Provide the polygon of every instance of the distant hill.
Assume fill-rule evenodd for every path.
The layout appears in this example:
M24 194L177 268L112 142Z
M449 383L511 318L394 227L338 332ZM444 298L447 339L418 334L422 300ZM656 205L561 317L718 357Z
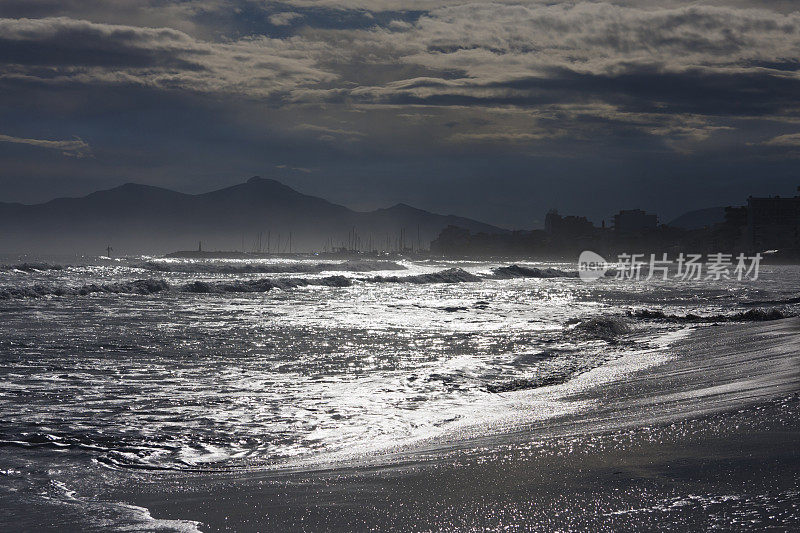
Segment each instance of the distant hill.
M185 194L162 188L131 183L78 198L61 198L35 205L0 203L0 253L73 253L100 254L110 244L118 254L164 253L180 249L196 249L200 240L205 250L255 250L261 233L261 248L266 252L268 241L272 251L288 251L290 232L293 251L317 251L328 245L340 246L356 236L365 250L371 242L375 248L396 247L402 233L406 245L416 247L418 239L424 248L446 226L452 224L477 232L503 233L507 231L472 219L433 213L402 204L369 212L358 212L313 196L303 194L275 180L253 177L245 183L198 195Z
M725 213L725 207L711 207L687 212L671 221L667 225L673 227L687 229L698 229L724 221Z

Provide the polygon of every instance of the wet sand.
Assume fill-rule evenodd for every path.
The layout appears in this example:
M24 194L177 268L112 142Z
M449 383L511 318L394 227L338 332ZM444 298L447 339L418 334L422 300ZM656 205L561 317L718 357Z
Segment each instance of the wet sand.
M255 471L219 474L148 474L101 497L145 506L154 517L196 520L205 531L435 530L620 530L791 529L800 527L800 350L800 319L790 319L767 323L702 328L670 348L668 360L605 382L602 373L624 371L625 359L579 377L561 394L559 401L589 404L592 408L545 422L522 420L514 427L474 429L449 442L433 442L414 449L332 466L281 472ZM517 393L521 404L535 403L544 390Z

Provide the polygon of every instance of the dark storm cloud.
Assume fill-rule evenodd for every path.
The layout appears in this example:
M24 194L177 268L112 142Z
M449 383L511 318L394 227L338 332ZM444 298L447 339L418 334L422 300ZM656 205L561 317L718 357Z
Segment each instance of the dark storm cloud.
M308 84L316 84L334 79L334 75L315 68L313 59L298 52L281 40L254 37L233 42L216 43L196 39L183 32L167 28L148 28L96 23L62 17L38 19L0 19L0 60L3 64L0 80L41 81L52 83L112 84L139 85L173 90L177 88L192 92L224 93L231 92L249 96L267 96L281 92L288 92Z
M209 54L208 50L197 49L185 34L169 29L159 29L155 30L93 24L64 18L38 21L0 21L0 62L10 65L30 66L76 67L95 66L121 69L130 68L169 68L179 70L202 70L202 65L192 60L192 56L204 56Z

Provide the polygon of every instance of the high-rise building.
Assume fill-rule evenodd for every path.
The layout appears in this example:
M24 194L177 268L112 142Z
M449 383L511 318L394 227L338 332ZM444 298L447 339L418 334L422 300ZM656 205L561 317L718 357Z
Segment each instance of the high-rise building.
M746 232L748 243L754 251L779 250L789 248L800 249L800 195L793 197L769 197L765 198L749 197L747 208L747 228Z

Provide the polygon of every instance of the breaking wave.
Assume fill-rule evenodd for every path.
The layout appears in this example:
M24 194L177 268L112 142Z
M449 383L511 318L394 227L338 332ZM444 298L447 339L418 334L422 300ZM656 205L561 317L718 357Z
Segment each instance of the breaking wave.
M626 320L620 317L612 316L604 316L587 319L578 323L573 330L580 333L585 336L602 339L614 339L631 331L630 326Z
M657 320L682 323L732 322L741 321L764 321L777 320L794 316L776 309L759 309L761 308L731 314L697 315L691 313L684 315L667 314L659 310L654 310L644 309L628 312L629 317L640 319Z
M517 370L530 366L535 369L535 375L528 377L518 377L506 379L497 379L483 386L483 390L490 393L500 393L524 390L563 384L583 373L602 365L619 356L618 352L608 349L608 345L618 345L621 337L633 331L627 318L619 316L599 316L576 321L567 322L566 327L559 336L568 346L575 346L576 340L581 347L577 349L549 349L541 352L522 354L516 357L512 364ZM596 341L602 341L607 344L597 347Z
M562 373L544 376L540 378L524 379L515 379L494 383L486 384L485 391L492 393L497 393L510 392L537 388L554 385L558 385L566 382L573 376L573 372L566 371Z
M12 272L16 271L29 273L34 272L57 270L63 270L65 267L61 265L38 262L27 262L23 263L10 265L0 265L0 271L5 272Z
M757 309L726 315L701 316L692 314L682 315L668 315L661 311L644 309L630 312L625 316L600 316L577 321L573 327L565 330L564 335L577 335L587 340L593 339L605 341L612 345L617 344L619 337L630 333L632 329L629 320L633 318L641 319L659 320L680 323L694 323L779 320L788 316L776 309L769 310ZM563 362L541 369L532 377L497 380L483 386L483 390L490 393L501 393L532 389L565 383L577 375L596 367L614 357L612 353L600 354L583 353L580 358L571 353L562 353L555 350L522 355L514 363L522 365L539 363L544 360L551 359L555 362Z
M250 293L265 292L275 289L280 289L284 290L313 285L333 287L348 287L352 285L352 279L342 276L330 276L322 278L283 278L273 279L269 278L226 282L214 282L194 281L182 286L182 291L193 293Z
M50 296L73 296L99 293L120 294L150 294L172 290L189 293L248 293L267 292L274 289L285 290L310 286L349 287L356 281L363 283L407 283L411 284L464 283L479 282L486 279L539 278L572 277L578 274L549 268L541 269L513 265L496 268L490 275L477 275L460 268L452 268L436 272L402 276L376 276L361 278L350 278L343 275L335 275L317 278L289 277L210 281L197 280L173 286L163 279L142 279L133 281L75 286L38 284L27 286L10 286L0 287L0 300L19 298L36 298ZM176 271L218 273L244 273L251 269L264 273L271 268L276 272L295 266L264 265L174 264L147 263L149 268L172 272ZM305 265L296 264L297 268L351 271L364 271L375 269L406 268L395 263L389 262L350 261L336 265L325 264Z
M493 381L485 384L482 388L485 392L494 393L500 393L518 391L563 384L583 373L598 367L619 356L620 355L606 350L594 351L586 351L580 349L563 352L557 351L547 351L535 354L530 354L526 357L532 360L522 365L531 365L534 369L534 375L527 377L518 377L505 379L497 378ZM515 360L515 365L520 364Z
M88 284L77 287L38 284L30 286L16 287L12 286L0 287L0 300L28 298L38 298L50 296L81 296L99 293L118 294L137 294L144 295L173 290L181 292L201 294L220 293L253 293L266 292L276 289L286 290L309 286L348 287L353 284L353 279L340 275L317 278L265 278L246 280L214 281L194 281L179 285L173 286L164 280L152 280L146 279L133 281L104 284Z
M382 282L389 283L409 283L418 284L441 283L450 283L477 282L482 280L482 277L472 274L460 268L452 268L445 270L432 273L404 276L376 276L364 279L361 281L373 282L378 283Z
M4 300L16 298L38 298L48 296L68 296L85 295L97 293L122 294L137 294L144 295L170 290L170 286L165 280L134 280L136 281L101 284L89 284L77 287L59 286L38 284L26 287L0 287L0 300Z
M574 271L567 271L551 268L546 268L528 267L514 264L514 265L494 268L491 275L489 277L497 279L534 278L562 278L566 277L573 278L578 277L578 272Z
M749 306L776 305L783 305L800 304L800 296L797 297L794 297L782 299L772 300L755 300L741 303L742 305Z

